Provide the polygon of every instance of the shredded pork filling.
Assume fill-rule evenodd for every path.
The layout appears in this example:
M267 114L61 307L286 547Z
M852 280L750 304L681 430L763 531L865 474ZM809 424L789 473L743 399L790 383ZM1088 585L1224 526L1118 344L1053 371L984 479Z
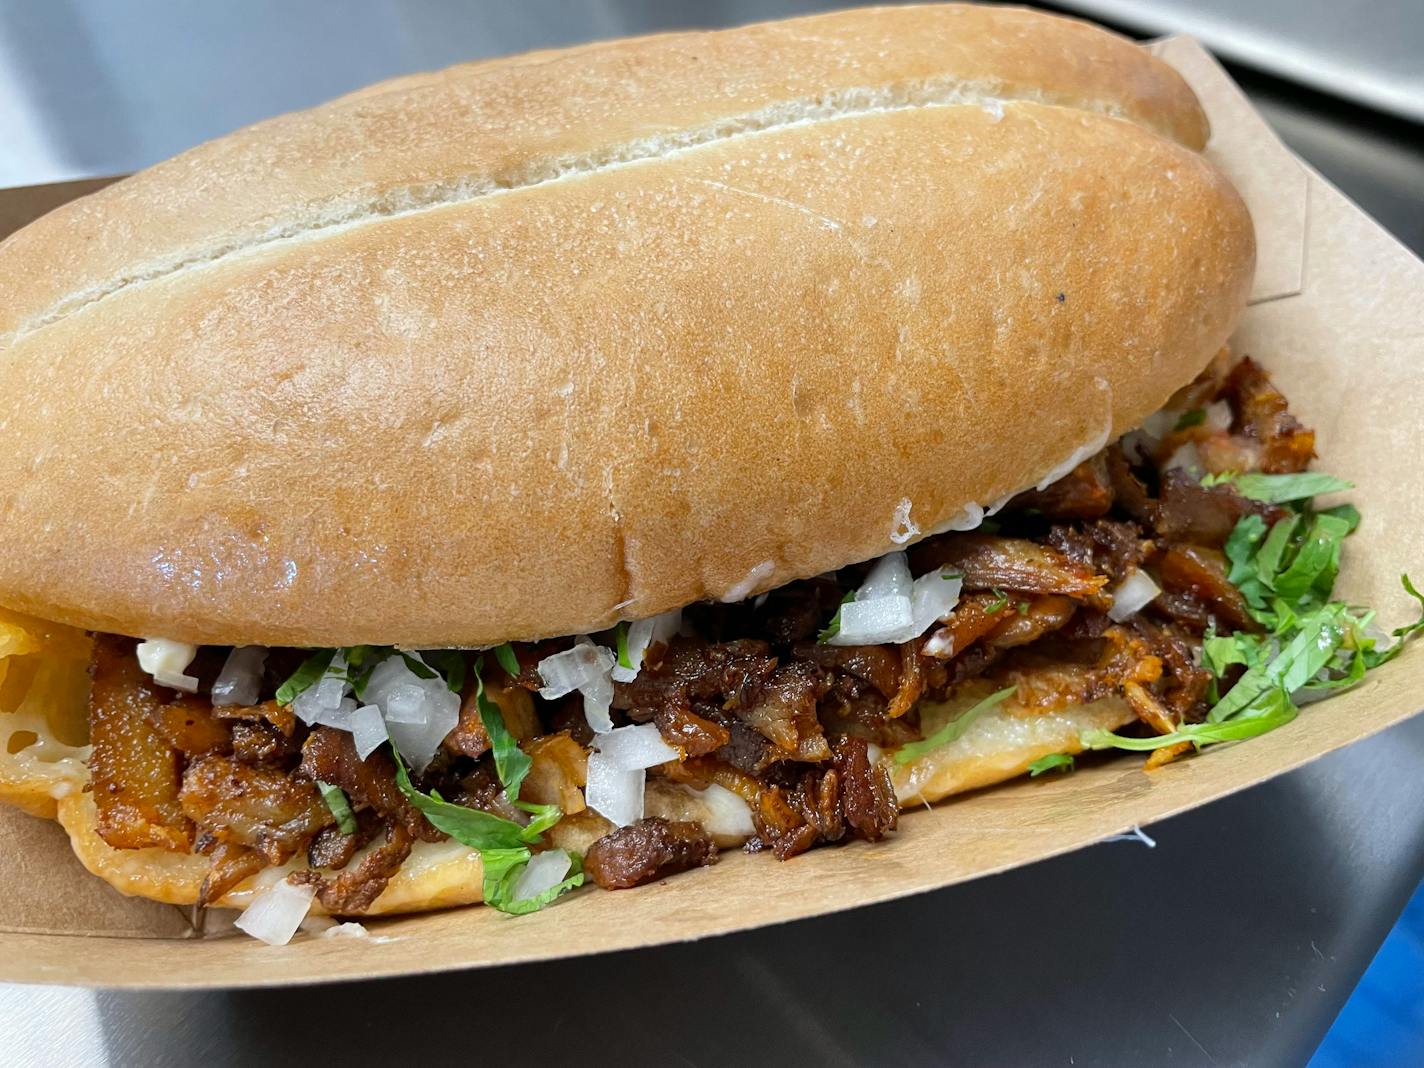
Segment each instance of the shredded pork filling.
M615 726L650 725L676 756L648 768L647 775L695 787L721 786L747 802L755 832L744 847L786 859L823 843L883 837L896 827L897 802L883 755L921 739L917 702L948 699L970 679L1016 689L1020 705L1045 712L1112 694L1126 699L1147 734L1165 735L1206 718L1213 675L1202 666L1202 637L1260 630L1230 572L1223 546L1244 516L1258 515L1268 526L1290 513L1202 476L1226 472L1300 473L1313 457L1313 434L1299 425L1261 369L1248 358L1228 368L1222 360L1170 402L1166 427L1155 438L1133 433L1043 490L1021 494L977 530L930 537L908 550L911 570L959 576L963 587L952 610L914 640L898 644L832 645L820 639L845 597L865 580L869 564L793 583L741 604L697 604L684 610L680 632L648 643L635 678L612 683L611 717ZM92 663L92 776L100 836L113 847L193 851L212 859L201 900L214 901L261 868L303 858L312 868L298 875L333 914L358 914L369 908L419 840L440 841L451 825L415 803L400 779L405 763L385 745L362 758L353 731L306 723L276 697L308 652L270 649L251 705L213 704L209 696L229 651L203 648L187 670L199 681L196 694L168 689L140 670L133 639L100 634ZM549 699L539 663L574 644L569 640L512 646L498 665L473 653L440 652L441 676L459 691L459 717L428 763L408 771L413 791L527 827L537 806L558 806L567 827L593 828L584 871L601 887L629 887L715 860L714 829L650 816L617 828L594 811L594 732L580 691ZM1123 617L1113 607L1139 574L1151 577L1146 603ZM524 755L522 798L508 784L519 753ZM615 651L617 634L591 636ZM1155 752L1159 764L1185 748Z

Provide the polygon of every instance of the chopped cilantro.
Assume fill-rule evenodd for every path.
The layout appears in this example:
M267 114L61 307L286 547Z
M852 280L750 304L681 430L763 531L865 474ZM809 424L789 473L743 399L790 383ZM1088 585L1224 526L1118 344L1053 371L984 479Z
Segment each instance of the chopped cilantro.
M484 883L484 897L486 902L500 911L513 915L522 915L540 910L569 890L581 885L584 880L581 857L576 853L570 853L572 864L568 876L558 884L530 898L514 900L515 886L531 855L528 849L486 851L480 855L485 874Z
M450 690L458 694L464 689L467 669L466 655L462 650L446 649L425 652L422 657L435 667L438 674L443 675Z
M1066 773L1074 770L1075 760L1073 755L1059 752L1047 755L1031 762L1028 768L1031 777L1036 777L1051 770L1058 770Z
M323 800L333 816L340 832L347 835L354 834L357 829L357 822L347 796L341 788L318 780L316 784Z
M522 914L540 909L584 881L581 868L576 861L574 873L549 891L523 901L513 901L514 885L532 855L529 844L538 844L542 833L557 822L562 814L556 806L515 803L534 817L527 826L478 810L446 802L434 790L427 794L413 787L404 761L393 750L396 766L396 782L403 794L423 813L433 826L480 853L483 871L483 896L486 903L498 910L515 914Z
M1007 593L996 587L991 590L994 595L995 599L989 603L985 610L988 613L993 613L999 611L1007 605L1008 601Z
M1148 751L1188 742L1198 746L1223 742L1243 740L1269 732L1293 720L1298 711L1282 689L1269 691L1269 699L1263 702L1261 714L1249 717L1236 718L1222 722L1207 722L1183 725L1170 734L1143 738L1123 737L1104 730L1084 731L1080 739L1085 748L1096 750L1112 748L1134 751Z
M312 652L297 669L276 691L275 699L279 704L289 705L302 693L318 682L325 673L337 651L333 649L320 649Z
M621 620L616 626L615 631L617 658L617 664L626 669L632 669L636 666L631 661L628 643L628 624Z
M531 758L519 748L517 739L509 732L499 705L489 696L482 679L483 656L479 656L474 665L475 695L478 713L490 742L498 776L510 801L517 801L521 785L532 764Z
M516 677L522 672L518 660L510 643L506 642L494 648L494 655L499 665L512 677Z
M1347 502L1328 509L1321 510L1319 514L1333 516L1345 520L1348 527L1347 533L1353 533L1358 527L1361 520L1361 515L1355 506Z
M1264 633L1205 634L1202 647L1202 664L1213 676L1209 690L1212 703L1205 722L1183 724L1170 734L1146 738L1124 737L1105 731L1086 732L1082 740L1089 747L1149 750L1186 742L1199 746L1254 737L1291 721L1298 713L1296 694L1343 689L1358 683L1367 671L1398 655L1407 639L1424 629L1424 598L1405 575L1401 579L1406 591L1422 604L1420 620L1394 630L1395 643L1382 650L1367 632L1375 613L1331 599L1344 540L1359 524L1359 512L1349 504L1316 512L1306 502L1299 511L1267 528L1263 518L1252 514L1239 520L1223 547L1230 566L1228 578L1242 592L1252 616L1264 627ZM1236 475L1209 476L1204 485L1233 482L1245 495L1279 504L1349 487L1338 478L1308 474L1278 476ZM1242 668L1234 684L1221 693L1227 674Z
M1180 431L1204 424L1206 411L1202 408L1192 408L1182 414L1175 424L1174 431Z
M818 643L825 644L838 634L840 629L840 612L839 608L828 624L818 635ZM842 596L841 605L852 602L855 598L855 591L853 590Z
M1017 685L1011 685L985 698L923 740L905 745L895 752L894 757L898 764L907 764L928 752L953 742L962 736L975 720L994 707L1000 704L1017 690Z
M409 670L421 679L432 679L437 677L437 672L415 656L403 651L397 651L404 660Z
M1021 600L1016 603L1016 610L1021 615L1027 615L1031 608L1031 603L1027 600Z
M487 849L517 849L539 841L539 831L533 831L513 821L486 812L445 801L436 791L425 794L413 786L403 759L393 749L396 765L396 782L401 791L426 817L433 826L464 844L482 852Z
M1319 495L1353 488L1353 483L1319 472L1303 472L1295 474L1272 474L1223 472L1219 474L1208 474L1202 478L1202 485L1207 487L1226 484L1233 485L1242 496L1268 503L1281 503L1303 500Z

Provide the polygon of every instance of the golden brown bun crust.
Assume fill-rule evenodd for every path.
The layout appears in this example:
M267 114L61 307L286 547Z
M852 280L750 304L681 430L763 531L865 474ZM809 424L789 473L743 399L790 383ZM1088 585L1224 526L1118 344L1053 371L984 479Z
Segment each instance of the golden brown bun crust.
M237 133L56 212L0 246L0 604L92 629L210 643L475 645L588 631L711 596L742 595L886 552L903 501L922 532L1038 480L1077 451L1134 426L1202 367L1227 336L1243 305L1254 259L1250 222L1237 193L1199 154L1205 121L1180 77L1125 41L1074 22L1004 9L934 7L845 13L718 34L659 37L484 64L413 78Z

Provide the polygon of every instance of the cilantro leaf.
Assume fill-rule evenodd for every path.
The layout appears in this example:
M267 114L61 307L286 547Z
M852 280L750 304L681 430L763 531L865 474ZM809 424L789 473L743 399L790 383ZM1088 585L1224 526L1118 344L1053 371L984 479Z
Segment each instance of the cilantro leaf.
M1421 617L1413 623L1396 628L1391 634L1396 640L1390 647L1384 650L1377 651L1372 648L1361 650L1360 659L1366 668L1374 668L1395 658L1402 650L1407 640L1424 629L1424 596L1414 585L1407 574L1402 574L1401 583L1406 592L1421 604Z
M332 814L341 833L349 835L357 831L357 822L347 796L341 788L318 780L316 784L324 802Z
M902 746L893 756L898 764L907 764L928 752L951 743L961 737L975 720L994 707L1000 704L1018 689L1016 685L1011 685L985 698L923 740Z
M581 857L575 853L570 854L572 864L569 875L557 885L529 898L514 900L514 889L531 856L529 849L489 851L480 855L484 871L483 894L485 903L502 912L512 915L523 915L540 910L569 890L581 885L584 881Z
M488 694L482 678L483 656L479 656L474 663L475 696L477 709L486 733L489 738L498 776L510 801L517 802L521 785L532 765L532 760L519 746L517 740L508 729L499 706Z
M419 678L425 680L436 678L437 672L409 653L402 651L398 651L409 669L413 673Z
M1315 496L1353 488L1353 483L1319 472L1304 472L1292 474L1274 474L1225 472L1220 474L1204 476L1202 486L1211 486L1229 484L1245 497L1267 503L1281 503L1308 499Z
M513 900L514 885L533 854L528 846L540 843L542 833L558 822L562 815L557 806L515 802L517 806L535 816L527 827L491 814L444 801L435 791L426 794L414 788L403 759L393 751L396 767L396 782L402 792L436 828L479 853L483 871L482 891L485 902L499 911L520 915L539 910L567 891L583 883L581 860L574 854L574 867L569 876L556 886L529 899Z
M1266 532L1266 523L1260 515L1250 514L1239 520L1229 536L1224 546L1225 554L1232 565L1230 581L1238 585L1246 577L1255 572L1253 558Z
M494 648L493 652L497 662L511 677L516 677L522 672L518 660L510 643L506 642Z
M1287 565L1293 540L1300 528L1303 519L1298 514L1274 523L1257 552L1255 566L1256 577L1265 589L1274 591L1276 577Z
M1073 754L1059 752L1047 755L1037 759L1029 764L1028 769L1030 776L1035 778L1051 770L1059 770L1065 773L1074 771L1075 761Z
M388 647L369 645L358 645L356 646L344 647L340 650L344 657L349 668L359 668L372 666L389 655Z
M1197 746L1243 740L1269 732L1293 720L1299 712L1284 690L1279 687L1262 695L1260 715L1233 718L1222 722L1183 724L1170 734L1142 738L1121 736L1105 730L1091 730L1081 733L1080 740L1085 748L1096 750L1114 748L1132 751L1149 751L1189 741Z
M1347 519L1317 513L1312 519L1304 539L1296 549L1291 563L1273 579L1273 588L1278 596L1289 601L1297 601L1313 590L1322 598L1330 596L1338 572L1342 543L1350 529Z
M619 621L615 629L617 657L617 665L630 670L634 668L630 655L628 643L628 624L624 621Z
M552 824L546 820L525 827L496 815L445 801L437 792L424 793L413 786L403 759L393 750L396 766L396 781L399 789L426 817L433 826L460 842L484 854L486 850L517 849L540 841L540 834Z
M1087 732L1082 739L1087 747L1150 750L1189 741L1198 746L1253 737L1289 722L1298 714L1295 695L1343 689L1360 682L1366 672L1399 654L1406 639L1424 630L1424 596L1402 575L1403 588L1422 605L1420 619L1393 632L1398 641L1382 650L1368 631L1375 613L1331 600L1344 540L1359 524L1359 511L1348 504L1317 512L1307 507L1270 527L1256 514L1241 518L1223 546L1230 565L1228 579L1242 592L1252 616L1266 628L1266 633L1238 632L1222 636L1209 629L1202 642L1201 663L1213 676L1207 691L1212 703L1205 722L1183 724L1170 734L1146 738L1124 737L1105 731ZM1246 495L1278 503L1345 488L1347 484L1327 476L1221 475L1202 480L1207 485L1234 482ZM1235 668L1244 668L1235 684L1222 694L1218 683Z
M1274 690L1281 689L1288 695L1301 688L1326 666L1344 642L1345 632L1340 619L1346 607L1339 603L1326 606L1306 620L1287 645L1267 663L1250 668L1208 713L1208 721L1218 723L1241 714L1262 715L1261 699Z
M994 600L987 605L985 609L986 613L993 613L999 611L1007 605L1009 599L1007 594L1001 589L994 587L991 591L994 595Z
M466 679L467 666L465 653L461 650L448 649L426 652L423 657L437 667L438 673L444 676L450 690L458 694L463 690Z
M1235 664L1253 668L1263 662L1267 651L1264 637L1246 632L1236 632L1229 635L1209 634L1203 638L1202 655L1202 665L1215 676L1219 678L1226 674L1227 669Z
M1352 533L1357 529L1361 520L1361 515L1357 508L1348 502L1328 509L1321 510L1319 514L1333 516L1345 520L1348 526L1347 534Z
M289 705L301 694L319 681L330 665L336 653L336 649L319 649L312 652L297 669L276 691L275 699L279 704Z
M1174 427L1174 431L1180 431L1204 424L1206 411L1202 408L1193 408L1184 412L1177 421Z
M359 700L364 698L365 689L371 675L377 665L389 657L392 651L389 647L366 645L345 647L340 650L347 663L347 680L352 686L355 697Z
M823 644L828 642L840 632L841 614L839 608L828 624L818 635L818 643ZM844 595L840 603L842 606L853 601L855 597L855 591L853 590Z
M556 824L562 817L563 813L556 804L540 804L519 800L514 802L515 806L532 815L531 822L523 829L527 841L530 835L538 836Z

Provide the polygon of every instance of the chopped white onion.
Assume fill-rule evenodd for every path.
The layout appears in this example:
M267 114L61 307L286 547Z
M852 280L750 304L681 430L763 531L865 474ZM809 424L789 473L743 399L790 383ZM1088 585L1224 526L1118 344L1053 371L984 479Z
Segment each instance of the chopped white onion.
M681 608L669 612L632 622L628 627L627 640L627 650L629 661L633 665L630 669L615 662L610 673L613 681L630 682L636 678L648 647L655 642L667 642L680 630L682 619Z
M737 794L717 784L711 784L701 791L694 791L706 807L706 812L701 821L706 831L715 836L750 836L756 833L750 808L745 800Z
M232 648L212 687L211 695L213 706L253 706L258 701L268 649L261 646L245 646Z
M1164 408L1148 416L1143 422L1140 432L1155 443L1160 441L1171 433L1181 418L1182 412Z
M867 744L867 760L872 767L879 763L883 755L883 750L876 744L871 742Z
M351 717L357 709L358 703L354 698L344 697L336 709L321 709L313 724L328 726L347 731L351 731Z
M426 701L424 688L414 683L401 683L391 687L386 694L383 706L386 718L388 722L410 724L423 722L426 712L425 707Z
M614 729L610 711L613 694L613 685L609 676L603 675L594 680L582 691L585 719L591 729L597 734L605 733Z
M348 679L348 666L344 653L338 650L315 687L318 702L323 708L332 709L339 707L350 686Z
M533 855L516 881L513 890L513 901L527 900L555 887L566 877L572 865L571 856L563 849L552 849Z
M873 601L884 597L899 596L908 597L911 593L913 582L906 555L902 550L885 554L877 560L856 592L856 601Z
M1230 404L1226 401L1216 401L1207 405L1204 411L1204 425L1208 428L1215 431L1226 431L1230 429L1234 417Z
M199 679L184 673L197 655L197 645L160 638L151 638L138 643L136 652L140 667L152 676L160 685L188 692L197 692Z
M1120 445L1126 457L1130 462L1145 463L1151 460L1158 442L1141 430L1136 430L1124 435L1120 440Z
M252 902L235 921L235 926L250 935L274 946L286 945L306 917L315 894L315 888L310 886L296 886L284 880L257 895Z
M545 658L536 667L545 685L537 692L546 699L557 699L577 690L582 693L586 721L595 732L602 733L613 729L609 711L613 696L613 688L610 674L617 662L614 653L581 635L572 648Z
M1113 604L1108 613L1109 617L1116 622L1122 622L1134 615L1159 595L1162 591L1145 571L1137 570L1121 581L1111 592Z
M840 619L838 632L828 640L834 645L861 645L897 642L910 639L899 637L913 629L913 611L911 597L902 595L892 595L869 600L856 600L842 604L839 611Z
M629 770L619 768L608 756L594 750L588 757L585 796L586 804L619 827L627 826L641 819L644 811L644 790L646 773L643 769Z
M938 568L915 580L912 595L912 625L914 633L907 641L919 636L931 626L947 617L958 602L962 587L962 577L946 568Z
M416 653L389 656L373 670L364 690L365 701L380 708L389 738L405 760L419 772L425 769L443 740L459 722L460 699L437 673L433 678L422 679L406 664L405 655L423 664Z
M915 639L948 614L958 602L963 580L942 567L912 581L903 553L895 552L883 557L872 569L865 582L856 592L855 599L840 606L839 632L828 640L831 645L856 645L906 642Z
M359 758L363 761L387 740L388 734L379 706L367 704L355 709L349 718L348 723Z
M1195 443L1188 441L1176 449L1163 466L1163 470L1184 469L1188 474L1199 477L1205 472L1205 468Z
M539 690L539 695L547 700L557 699L577 690L581 690L600 675L608 673L617 660L611 652L581 636L573 647L545 658L538 662L537 670L544 685Z
M590 744L619 770L633 770L644 769L680 759L679 751L666 743L655 724L645 724L618 728L596 736Z
M293 712L308 725L314 725L340 714L350 685L347 679L347 663L343 653L338 651L317 682L297 695L292 704ZM333 722L332 726L341 726Z

